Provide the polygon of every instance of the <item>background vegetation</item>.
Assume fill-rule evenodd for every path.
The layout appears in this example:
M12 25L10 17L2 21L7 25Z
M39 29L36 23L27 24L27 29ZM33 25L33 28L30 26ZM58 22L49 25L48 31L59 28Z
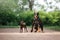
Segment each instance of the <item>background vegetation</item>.
M26 22L27 25L31 25L32 23L34 12L32 11L32 7L34 3L34 1L32 2L32 1L27 1L27 0L24 1L24 0L22 0L22 3L21 2L20 3L18 2L19 0L0 0L0 25L16 26L19 25L20 21L23 19ZM41 19L44 25L60 25L60 10L59 9L55 9L54 11L51 11L51 12L46 12L47 11L41 10L39 11L39 17L40 17L40 19ZM24 7L27 3L29 3L29 8L24 8ZM32 4L30 4L30 2L32 2ZM41 6L42 7L42 6ZM42 9L43 9L43 8Z

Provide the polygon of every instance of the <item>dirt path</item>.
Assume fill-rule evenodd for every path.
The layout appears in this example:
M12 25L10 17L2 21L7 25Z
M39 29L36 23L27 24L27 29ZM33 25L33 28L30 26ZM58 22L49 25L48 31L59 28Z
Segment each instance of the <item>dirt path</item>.
M45 33L31 33L30 30L32 29L28 28L29 30L29 32L27 33L19 33L19 28L1 28L0 31L0 40L60 40L60 32L56 31L49 30L45 29L44 30Z
M0 33L19 33L20 31L20 29L18 28L0 28ZM44 32L48 32L46 33L51 32L49 33L54 32L59 32L57 31L49 30L45 28L44 27ZM32 28L28 28L28 33L30 33L31 29Z
M0 33L0 40L60 40L60 33L56 32L58 33L54 32L56 33Z

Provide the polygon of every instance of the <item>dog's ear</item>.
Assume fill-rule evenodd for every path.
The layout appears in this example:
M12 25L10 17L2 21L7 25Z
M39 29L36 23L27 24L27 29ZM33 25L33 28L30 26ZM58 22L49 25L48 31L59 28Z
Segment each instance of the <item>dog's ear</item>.
M37 17L39 14L39 12L37 12Z

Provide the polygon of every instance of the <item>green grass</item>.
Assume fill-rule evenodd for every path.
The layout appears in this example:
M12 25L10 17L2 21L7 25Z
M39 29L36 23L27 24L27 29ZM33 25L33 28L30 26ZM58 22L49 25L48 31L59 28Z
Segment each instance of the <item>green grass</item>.
M50 29L53 30L60 31L60 26L46 26L48 25L44 26L44 28ZM17 25L19 26L0 26L0 28L19 28L21 26ZM26 26L31 28L33 26Z
M57 31L60 31L60 26L44 26L45 28Z
M0 28L19 28L21 26L17 25L19 26L4 26L0 25ZM31 28L33 26L26 26Z
M0 26L0 28L19 28L19 26Z

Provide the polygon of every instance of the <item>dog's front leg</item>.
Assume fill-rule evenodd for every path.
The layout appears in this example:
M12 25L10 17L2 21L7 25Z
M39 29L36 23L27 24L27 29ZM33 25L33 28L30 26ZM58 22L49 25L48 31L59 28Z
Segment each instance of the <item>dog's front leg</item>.
M24 34L24 28L22 29L23 31Z
M32 27L31 32L33 32L33 24Z

